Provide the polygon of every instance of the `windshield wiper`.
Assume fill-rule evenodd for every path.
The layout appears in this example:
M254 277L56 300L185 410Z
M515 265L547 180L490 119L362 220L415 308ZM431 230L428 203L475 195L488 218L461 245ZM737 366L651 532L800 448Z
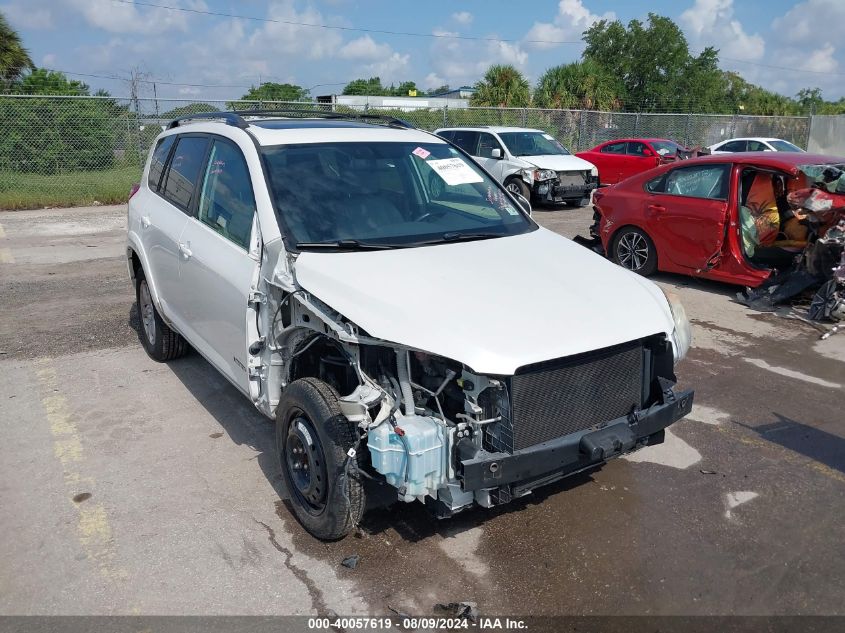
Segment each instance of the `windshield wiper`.
M363 242L352 239L342 239L338 240L333 240L322 242L299 242L295 245L297 249L314 249L337 250L384 250L402 247L406 245L398 244L387 244L367 242Z
M459 232L456 231L443 233L440 238L413 243L414 246L436 244L449 242L466 241L471 241L503 237L504 235L500 233L478 232Z

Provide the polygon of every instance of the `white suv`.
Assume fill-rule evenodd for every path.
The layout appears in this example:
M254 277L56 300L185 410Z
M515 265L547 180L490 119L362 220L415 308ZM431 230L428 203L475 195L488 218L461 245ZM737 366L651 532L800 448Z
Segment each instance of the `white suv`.
M593 164L574 155L552 136L541 130L513 127L480 126L474 127L440 128L435 133L462 148L510 191L544 203L567 203L577 206L587 205L591 193L598 185L598 170Z
M141 316L141 341L152 359L164 362L184 354L189 343L276 424L277 452L295 514L308 531L321 539L341 538L361 517L372 478L396 488L400 501L425 501L442 518L474 504L490 507L664 437L663 429L690 411L693 392L673 392L673 364L689 348L689 326L680 304L654 284L535 224L520 202L455 147L440 138L389 118L373 124L332 115L258 116L254 113L208 113L174 121L158 138L128 209L127 257Z

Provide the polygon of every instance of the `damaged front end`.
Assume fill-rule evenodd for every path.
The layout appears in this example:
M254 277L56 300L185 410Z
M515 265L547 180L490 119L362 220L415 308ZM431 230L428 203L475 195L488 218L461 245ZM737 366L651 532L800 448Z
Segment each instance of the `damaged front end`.
M283 389L300 378L317 378L337 393L342 413L357 430L357 464L364 477L379 479L394 488L399 501L422 501L442 518L475 504L490 507L530 493L535 488L595 466L646 445L662 442L665 428L691 411L693 392L675 392L673 367L677 351L668 335L658 334L606 348L525 366L508 376L479 374L462 363L368 335L296 283L292 271L296 256L269 247L249 317L253 324L250 357L251 392L257 407L270 417L275 415Z

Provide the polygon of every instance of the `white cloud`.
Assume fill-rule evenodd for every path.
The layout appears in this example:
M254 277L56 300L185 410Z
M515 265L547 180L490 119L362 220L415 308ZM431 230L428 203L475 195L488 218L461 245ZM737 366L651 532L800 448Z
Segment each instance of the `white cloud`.
M54 27L54 17L50 8L46 7L41 7L35 8L28 4L9 3L9 4L0 5L0 10L8 19L13 26L17 28L38 29L49 29Z
M780 39L792 43L814 44L827 41L838 41L842 36L842 26L845 21L845 4L840 0L807 0L797 3L782 16L772 21L772 27Z
M385 58L390 57L392 50L390 46L386 44L378 44L368 35L352 40L345 44L339 51L339 56L346 59L372 61Z
M548 49L560 46L557 42L569 42L581 40L582 34L596 22L603 19L611 21L616 18L615 12L607 12L602 15L593 14L584 4L582 0L560 0L557 12L551 22L535 22L524 38L528 46L540 49Z
M834 56L836 49L831 43L825 43L822 47L811 51L809 55L803 59L800 67L806 70L811 70L815 72L824 72L828 73L837 72L839 65Z
M41 66L45 68L53 68L55 65L57 60L57 56L53 53L49 53L42 56Z
M383 85L387 85L410 79L408 76L409 68L410 55L393 52L389 57L380 61L365 65L362 69L362 74L369 76L376 76L380 78Z
M524 72L528 63L529 55L518 43L495 41L472 41L442 38L432 41L429 58L429 74L425 81L426 87L437 87L447 83L453 87L475 84L492 64L511 64ZM457 34L438 27L432 32L437 35L455 35ZM494 33L488 37L497 37Z
M741 23L734 18L733 0L695 0L694 5L682 13L679 21L685 27L687 36L694 48L701 49L710 46L719 49L721 57L753 61L763 59L765 52L765 41L761 35L747 33Z
M69 6L79 11L90 25L112 33L130 33L157 34L167 31L173 30L186 31L188 22L187 14L183 12L158 8L138 7L132 4L113 2L109 0L65 0Z
M464 25L468 25L472 23L474 16L470 12L466 11L461 11L452 14L452 20L459 24Z

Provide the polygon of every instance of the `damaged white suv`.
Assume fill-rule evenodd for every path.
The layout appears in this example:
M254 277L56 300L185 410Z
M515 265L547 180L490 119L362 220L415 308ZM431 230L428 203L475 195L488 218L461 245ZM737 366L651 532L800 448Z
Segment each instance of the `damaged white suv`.
M372 478L395 488L401 501L423 500L440 518L476 504L490 507L663 438L663 429L691 410L693 393L673 391L673 366L690 345L690 330L682 306L652 283L539 226L529 216L527 202L511 195L461 150L442 139L396 120L294 112L281 117L244 112L206 114L173 121L157 140L144 171L142 184L129 201L127 257L139 304L142 343L153 360L166 361L184 354L188 342L267 416L276 420L278 455L295 514L309 532L322 540L343 537L362 516Z

